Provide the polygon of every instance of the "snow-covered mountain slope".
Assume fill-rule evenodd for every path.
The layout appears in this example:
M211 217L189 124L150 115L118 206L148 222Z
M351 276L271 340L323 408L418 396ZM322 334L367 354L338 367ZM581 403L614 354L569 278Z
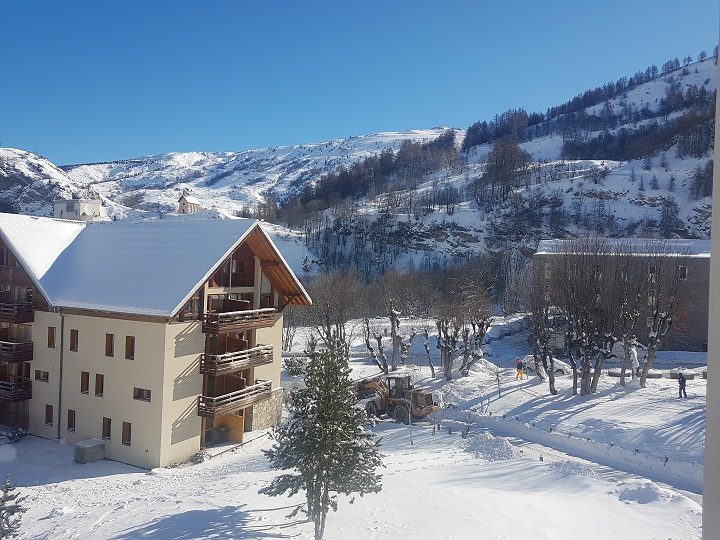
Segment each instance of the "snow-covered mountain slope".
M435 138L443 132L444 128L383 133L333 140L319 143L221 153L199 152L171 153L115 162L64 166L64 170L76 185L91 187L111 199L135 208L152 209L162 204L166 210L177 207L177 200L183 189L190 189L205 207L232 214L244 207L256 204L271 190L281 197L289 191L315 181L322 175L387 149L396 151L404 140L427 141Z
M80 189L61 169L46 159L26 151L0 147L0 207L4 211L13 211L35 215L52 215L53 208L52 201L56 198L68 198L74 195L80 195Z
M312 252L297 248L299 261L318 259L329 267L360 266L368 276L391 267L437 268L487 250L521 246L533 250L538 239L594 231L607 235L709 237L711 198L690 193L698 170L709 171L710 149L696 157L680 151L677 139L647 148L645 158L628 161L605 159L562 159L565 132L558 131L562 116L546 120L535 133L551 133L529 139L519 145L532 156L529 173L509 196L488 201L476 196L492 146L486 143L458 153L457 162L430 173L415 173L416 178L388 179L389 193L377 192L336 204L325 204L323 213L301 214L304 236ZM30 153L11 149L0 151L0 176L7 185L0 194L0 203L22 212L48 216L51 211L50 202L55 196L91 195L103 198L109 216L120 218L173 217L180 194L187 188L203 204L202 216L228 217L262 202L271 192L281 200L318 181L325 174L351 165L387 149L397 151L404 140L424 142L437 138L447 127L353 137L312 144L221 153L198 152L172 153L107 163L58 166ZM717 86L715 61L708 59L663 75L577 113L587 124L570 117L571 135L592 146L596 137L634 132L643 127L668 125L690 110L683 99L668 108L667 89L679 92L694 88L711 97ZM300 235L284 228L279 234L299 240ZM456 140L458 149L464 133L458 129ZM609 115L613 120L600 128Z

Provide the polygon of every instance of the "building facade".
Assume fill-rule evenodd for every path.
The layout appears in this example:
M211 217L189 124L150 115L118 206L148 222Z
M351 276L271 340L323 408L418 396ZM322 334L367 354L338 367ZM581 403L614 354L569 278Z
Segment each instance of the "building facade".
M105 439L105 457L142 467L165 466L188 458L204 446L225 440L241 442L244 432L274 425L280 421L282 402L280 379L282 311L289 304L309 305L310 299L266 233L255 220L160 220L152 222L78 223L0 213L0 253L5 254L0 266L2 338L0 345L0 423L26 428L33 434L74 443L91 438Z
M97 219L103 216L102 209L102 201L95 199L58 199L53 201L54 211L54 217L58 219L64 219L85 221Z
M707 381L706 424L704 467L703 516L703 540L717 540L720 536L720 463L720 337L712 331L709 345ZM720 326L720 233L720 167L715 167L713 171L713 188L712 242L713 260L710 270L710 329ZM720 124L717 120L720 110L720 104L716 101L715 141L720 140ZM716 144L714 151L715 163L720 163L720 145Z
M658 282L658 272L678 272L676 312L670 330L660 345L664 350L708 351L708 298L710 282L710 241L704 240L607 239L602 240L613 253L597 255L602 258L621 252L623 257L645 257L649 261L643 268L646 275L629 276L631 280L642 284L642 300L638 304L640 316L634 333L640 343L647 344L652 322L653 299L663 285ZM546 272L548 278L552 278L553 268L564 257L572 257L574 253L568 253L568 245L577 248L578 244L570 240L544 240L539 243L537 251L533 257L533 263L537 270ZM628 264L628 271L632 272L633 266ZM657 265L658 269L654 275L653 270Z

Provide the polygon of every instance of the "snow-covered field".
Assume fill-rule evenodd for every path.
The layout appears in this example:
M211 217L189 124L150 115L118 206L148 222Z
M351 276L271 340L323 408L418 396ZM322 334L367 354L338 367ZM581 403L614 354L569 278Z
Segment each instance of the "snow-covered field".
M326 538L437 538L558 539L651 538L700 539L701 505L681 493L637 477L602 478L590 465L573 459L549 458L542 462L490 434L478 433L463 441L457 433L433 432L427 424L409 428L387 421L374 429L383 437L384 467L382 492L340 504L339 512L329 515ZM73 465L71 447L27 436L14 447L14 460L0 462L0 474L10 473L29 495L29 511L24 518L24 538L68 539L72 538L115 539L152 538L162 540L205 538L312 538L312 526L300 516L286 517L303 498L270 498L257 492L273 478L261 450L269 445L266 437L200 464L148 472L108 461L87 465Z
M448 382L430 378L425 356L418 354L416 341L406 367L418 385L427 386L446 407L431 421L417 422L408 427L384 419L371 429L381 436L384 461L382 492L340 503L339 512L329 515L326 538L400 538L593 539L618 538L699 539L701 535L701 488L694 481L702 472L705 408L705 380L688 381L688 399L677 399L674 379L649 380L646 390L633 383L621 389L613 378L603 377L598 394L589 398L570 395L570 377L558 377L559 395L549 397L546 385L534 378L516 381L511 359L528 350L522 318L503 319L489 331L488 357L499 364L501 394L498 398L496 366L488 362L475 365L469 376ZM301 515L287 517L302 496L270 498L257 492L274 477L261 451L271 445L266 432L250 433L245 446L221 453L233 447L212 448L212 458L199 464L147 471L107 460L82 466L72 462L72 446L28 436L17 443L0 446L0 475L9 474L28 497L22 538L173 539L216 538L312 538L313 527ZM361 335L355 336L352 358L355 379L378 372L362 354ZM461 438L461 428L471 425L468 439ZM306 333L302 333L294 348L301 349Z

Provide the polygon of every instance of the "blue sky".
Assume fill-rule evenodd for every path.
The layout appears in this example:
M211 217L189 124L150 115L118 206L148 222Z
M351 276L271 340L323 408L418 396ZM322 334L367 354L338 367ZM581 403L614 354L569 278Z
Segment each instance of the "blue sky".
M0 144L34 151L60 164L120 159L170 151L226 151L315 141L374 132L449 125L462 128L513 106L542 111L584 90L669 59L712 49L717 41L720 11L717 0L539 1L366 0L361 2L264 1L72 1L3 0L0 23Z

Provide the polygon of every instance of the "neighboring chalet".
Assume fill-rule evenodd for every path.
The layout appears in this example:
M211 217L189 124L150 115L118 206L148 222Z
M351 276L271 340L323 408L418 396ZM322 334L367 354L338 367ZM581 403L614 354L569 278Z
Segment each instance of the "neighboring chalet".
M662 257L670 259L672 264L678 264L679 288L679 296L676 313L670 331L660 344L663 349L670 350L707 351L708 344L709 282L711 244L709 240L658 240L637 238L633 239L605 239L611 249L615 246L633 256ZM560 257L573 256L566 248L573 240L541 240L533 259L534 264L546 272L546 278L552 271L553 261ZM651 265L649 275L636 277L646 283L648 301L643 303L644 312L642 312L635 334L640 343L646 344L648 340L648 317L651 313L654 282Z
M309 305L312 301L258 221L248 219L127 221L87 223L0 213L0 423L27 428L33 435L75 443L90 438L105 439L105 457L142 467L163 466L187 459L207 444L222 440L242 441L243 432L273 425L280 421L282 401L280 382L282 310L290 304Z
M201 210L202 208L200 201L195 197L189 194L188 190L183 190L182 194L178 201L178 214L188 214L197 212Z
M102 201L95 199L58 199L53 201L54 211L54 218L83 221L90 221L102 217Z

